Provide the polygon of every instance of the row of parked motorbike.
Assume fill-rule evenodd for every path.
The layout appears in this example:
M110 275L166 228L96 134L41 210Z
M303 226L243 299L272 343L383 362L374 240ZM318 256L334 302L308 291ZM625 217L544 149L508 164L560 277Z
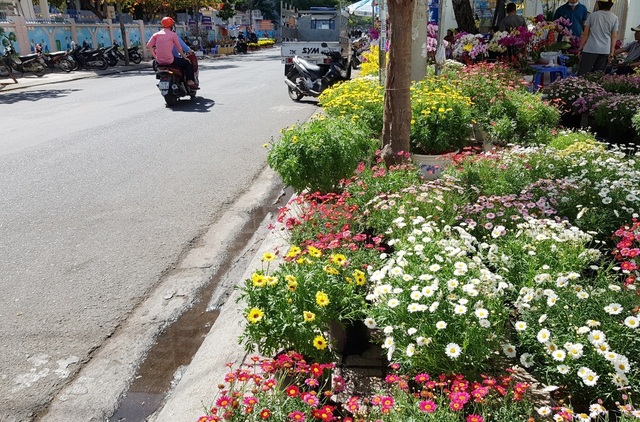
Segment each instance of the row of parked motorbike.
M17 55L11 45L5 47L4 53L1 57L1 61L4 66L0 66L0 73L7 73L19 72L23 74L29 72L39 77L44 75L47 69L60 69L65 72L69 72L79 69L106 69L110 66L116 66L120 61L125 62L125 57L124 53L115 41L112 46L105 48L92 49L87 46L76 46L68 51L44 52L39 44L36 45L36 50L33 54ZM137 46L128 48L129 61L138 65L142 60L142 56Z

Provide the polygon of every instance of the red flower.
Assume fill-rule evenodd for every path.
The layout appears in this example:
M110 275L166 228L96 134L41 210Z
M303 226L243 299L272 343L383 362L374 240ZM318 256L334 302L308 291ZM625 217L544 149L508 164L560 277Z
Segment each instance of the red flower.
M466 422L483 422L484 420L482 417L482 416L475 414L471 414L466 418Z
M264 420L269 419L271 415L271 411L269 409L265 408L266 409L262 409L260 413L260 418Z
M292 397L297 397L299 393L299 387L294 385L287 387L286 392L287 396Z
M437 407L436 403L430 400L420 401L419 406L420 410L426 413L433 413L437 408Z

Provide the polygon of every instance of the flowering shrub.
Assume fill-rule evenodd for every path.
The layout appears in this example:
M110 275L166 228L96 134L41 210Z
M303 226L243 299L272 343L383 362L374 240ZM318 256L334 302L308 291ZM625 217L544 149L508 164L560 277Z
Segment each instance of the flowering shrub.
M488 45L482 34L471 34L462 32L457 34L453 43L452 57L454 58L468 63L482 57L488 50Z
M393 253L382 257L382 263L369 269L372 287L367 299L372 302L365 321L369 328L379 328L384 335L383 348L387 349L387 359L396 360L410 369L441 372L476 371L489 368L489 360L499 351L504 340L503 329L509 313L504 306L502 297L510 285L483 265L480 248L475 239L461 228L441 227L420 216L410 218L398 216L387 234L392 238L387 242L395 248Z
M270 267L278 257L275 253L266 253L263 257L264 267L252 275L241 288L241 298L247 323L242 339L247 350L257 349L259 353L272 356L284 349L294 349L316 361L325 361L333 356L334 351L329 336L330 323L362 318L366 288L366 276L363 265L373 260L373 245L368 249L363 247L360 254L351 254L347 260L346 251L337 248L324 251L310 245L303 249L293 245L274 271ZM351 242L365 243L371 239L356 235Z
M379 146L379 141L373 138L369 130L362 125L345 119L321 117L302 124L298 124L284 131L280 139L270 144L267 160L269 166L281 176L286 185L291 186L297 193L307 189L314 191L329 192L335 190L340 180L351 175L360 161L367 161L373 159L375 151Z
M361 65L361 70L360 75L364 77L365 76L377 76L379 73L379 48L377 44L372 44L367 52L363 52L363 61Z
M376 78L358 78L337 84L325 90L319 98L324 110L329 116L338 117L346 117L364 124L375 134L381 133L382 129L382 121L384 102L384 87L380 85Z
M412 119L411 124L411 147L413 152L424 154L438 154L452 151L466 145L471 132L471 99L461 94L457 88L447 83L441 83L435 78L431 78L414 83L411 88Z
M505 92L503 98L491 104L488 111L488 115L491 120L488 130L490 134L497 143L504 145L508 143L512 143L524 145L528 144L545 143L549 141L551 129L556 126L559 120L559 113L556 108L542 101L540 97L535 94L513 90Z
M547 98L557 105L562 113L572 114L576 115L591 112L595 104L602 98L610 94L599 84L580 77L570 77L557 80L544 90Z
M619 94L640 94L640 75L635 74L627 75L623 75L607 74L602 77L599 82L606 91Z
M622 94L618 95L612 95L605 97L598 102L595 106L594 114L596 123L609 129L633 131L632 120L633 116L640 110L640 96L629 94Z

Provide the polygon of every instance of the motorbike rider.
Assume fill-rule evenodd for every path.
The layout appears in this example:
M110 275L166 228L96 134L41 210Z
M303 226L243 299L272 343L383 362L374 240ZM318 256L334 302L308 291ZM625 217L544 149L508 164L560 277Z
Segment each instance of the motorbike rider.
M196 85L199 85L196 75L198 66L197 59L193 54L193 50L189 46L182 38L178 37L178 39L184 53L186 53L181 57L187 59L192 67L194 76L194 80L196 83ZM181 58L180 53L175 45L172 50L172 55L173 53L174 58ZM175 34L176 28L175 24L170 28Z
M173 65L178 67L185 73L188 84L190 88L198 88L194 78L194 73L193 68L189 60L182 58L186 56L177 34L171 30L175 23L171 17L164 17L161 21L163 28L159 31L154 33L147 44L147 47L156 61L160 65ZM173 52L174 46L182 57L174 57Z

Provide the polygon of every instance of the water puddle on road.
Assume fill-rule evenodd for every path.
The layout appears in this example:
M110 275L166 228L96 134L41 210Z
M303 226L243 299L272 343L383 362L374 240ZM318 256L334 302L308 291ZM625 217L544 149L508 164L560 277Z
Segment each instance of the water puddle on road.
M219 315L219 311L208 309L209 301L218 285L229 273L234 262L229 258L218 270L215 275L199 295L200 299L164 331L160 334L138 370L134 380L115 413L109 418L109 422L139 422L145 420L159 408L170 389L175 372L181 367L189 364ZM276 198L263 207L257 207L252 212L248 224L230 247L228 256L236 256L241 253L264 220L267 215L286 204L293 193L287 188Z

